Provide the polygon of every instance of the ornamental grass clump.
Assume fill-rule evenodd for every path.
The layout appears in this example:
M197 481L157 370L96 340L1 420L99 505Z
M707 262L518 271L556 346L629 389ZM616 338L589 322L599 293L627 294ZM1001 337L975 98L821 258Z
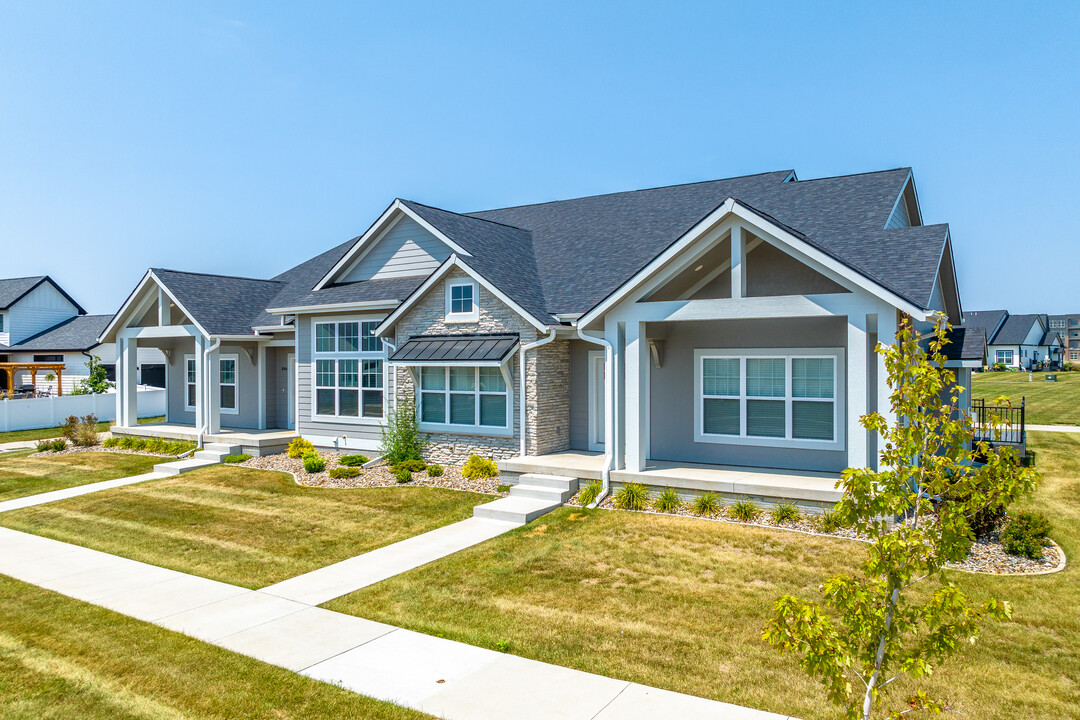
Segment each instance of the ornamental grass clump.
M601 480L592 480L581 489L577 499L582 506L587 506L593 503L599 496L603 488Z
M287 449L287 457L295 459L302 458L305 454L314 450L314 444L303 438L298 437L291 441Z
M656 511L664 513L673 513L679 510L684 504L675 489L669 487L654 499L652 505Z
M734 503L730 508L730 515L741 522L751 522L756 518L760 511L759 507L754 501L747 499L742 499Z
M470 455L462 470L462 476L468 479L485 479L498 476L499 472L497 465L493 460L474 455Z
M639 511L645 509L648 499L648 491L645 485L631 482L625 485L617 491L614 498L615 506L620 509L627 510L635 510Z
M862 416L861 426L879 435L880 472L866 467L845 469L840 485L844 495L835 508L838 524L870 540L862 571L835 576L822 582L820 600L803 600L787 594L775 602L773 615L764 632L764 639L781 651L798 654L803 671L821 682L829 699L848 720L884 717L883 697L897 687L912 688L894 717L920 710L936 713L960 710L915 685L918 678L932 674L941 662L976 640L981 622L1011 618L1010 603L994 598L975 600L941 574L944 565L965 559L974 538L969 519L982 510L1008 505L1032 492L1040 479L1034 468L1022 467L1015 449L975 440L971 418L961 410L961 389L943 351L951 329L943 315L936 316L932 333L922 337L907 319L902 322L893 345L878 344L876 351L884 362L891 394L882 411ZM999 419L990 418L988 436L1003 425Z
M713 492L707 492L697 496L690 505L695 515L714 515L720 511L720 496Z
M770 516L773 522L778 525L787 522L796 522L801 519L802 513L796 504L793 501L785 500L778 503L770 512Z

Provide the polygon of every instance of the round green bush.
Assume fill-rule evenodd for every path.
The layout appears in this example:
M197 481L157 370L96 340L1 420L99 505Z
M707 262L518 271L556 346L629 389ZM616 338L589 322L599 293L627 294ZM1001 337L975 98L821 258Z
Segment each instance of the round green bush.
M481 457L475 454L469 456L468 460L462 468L462 476L468 479L484 479L497 476L499 472L497 465L493 460Z
M358 454L356 455L349 455L341 456L338 460L339 464L344 466L351 467L360 466L366 464L370 459L364 455Z
M427 473L429 477L438 477L444 474L444 469L441 465L435 464L428 464L427 467Z
M408 467L401 465L394 472L396 480L399 484L409 483L412 479L412 474Z
M335 467L330 469L329 476L334 479L341 479L350 478L358 476L361 472L359 468L345 466L347 467Z
M287 456L294 459L301 458L306 454L314 450L314 444L303 438L298 437L291 441L287 449Z
M322 472L325 468L325 460L314 451L311 451L303 456L303 465L306 472L312 474Z
M1046 543L1050 527L1049 521L1044 514L1035 512L1020 512L1007 523L1001 535L1001 542L1007 553L1035 559L1041 559L1043 555L1043 547Z

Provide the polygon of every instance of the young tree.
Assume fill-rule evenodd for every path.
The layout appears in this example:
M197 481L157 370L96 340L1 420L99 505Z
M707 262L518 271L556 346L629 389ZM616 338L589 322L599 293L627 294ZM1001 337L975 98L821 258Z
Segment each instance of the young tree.
M100 359L96 356L90 356L86 364L88 371L88 375L86 379L77 383L72 392L74 395L97 394L107 392L112 385L107 379L106 369L101 363Z
M802 669L823 683L830 701L844 708L846 717L869 719L892 682L903 676L926 676L965 641L974 642L981 619L1007 619L1011 614L1009 603L995 599L977 604L939 575L944 564L964 559L974 538L968 521L985 508L1005 506L1034 489L1039 478L1034 469L1022 467L1014 448L991 448L984 442L973 443L973 421L957 410L961 392L942 352L949 328L944 317L937 317L933 331L922 338L906 320L897 334L897 344L875 348L884 358L896 421L890 424L879 412L863 416L861 424L881 436L881 471L850 467L842 475L843 498L836 507L842 523L872 540L861 576L841 575L824 581L822 605L785 595L775 602L774 616L765 629L763 638L783 651L800 652ZM946 705L918 689L895 717L919 709L942 711ZM929 583L933 588L915 595L919 583Z

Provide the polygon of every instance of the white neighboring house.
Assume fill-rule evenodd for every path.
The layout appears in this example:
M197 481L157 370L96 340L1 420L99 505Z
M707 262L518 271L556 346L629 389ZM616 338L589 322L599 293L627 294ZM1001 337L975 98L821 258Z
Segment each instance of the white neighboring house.
M0 279L0 362L64 363L61 378L63 393L69 394L88 374L87 362L91 356L97 356L106 368L108 377L113 380L116 357L115 343L99 343L97 337L113 317L109 315L90 315L48 275L22 278ZM145 348L138 354L140 383L164 387L164 355L152 348ZM59 388L55 375L47 372L38 374L34 381L36 389L55 395ZM23 369L15 375L15 386L31 383L31 374ZM0 391L6 391L7 375L0 372Z
M1034 370L1047 363L1054 367L1062 361L1063 346L1059 331L1050 327L1049 317L1044 314L1033 314L1013 315L1005 310L973 311L965 313L965 326L985 330L988 342L988 364L993 365L1000 364L1009 369L1024 370Z

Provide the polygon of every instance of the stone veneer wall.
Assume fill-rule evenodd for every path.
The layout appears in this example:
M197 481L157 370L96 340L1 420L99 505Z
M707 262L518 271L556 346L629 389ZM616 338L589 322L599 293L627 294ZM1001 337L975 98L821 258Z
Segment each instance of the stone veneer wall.
M569 448L569 342L555 341L527 353L526 366L527 452L535 455ZM479 287L479 322L445 324L445 281L469 277L455 267L443 282L433 287L396 325L394 342L399 346L413 336L517 333L524 344L535 341L541 336L534 327L483 287ZM520 451L520 417L518 377L520 353L516 353L509 366L515 382L510 391L514 393L513 436L504 436L458 433L428 433L427 459L446 464L461 464L472 454L499 459L517 456ZM416 389L408 369L400 367L396 369L393 402L414 402Z

